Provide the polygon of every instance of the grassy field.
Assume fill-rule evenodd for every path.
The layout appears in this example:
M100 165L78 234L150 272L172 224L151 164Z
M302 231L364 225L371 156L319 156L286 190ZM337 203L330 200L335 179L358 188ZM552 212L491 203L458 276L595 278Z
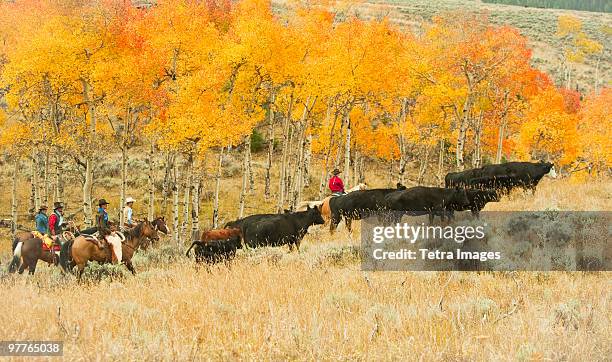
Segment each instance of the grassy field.
M0 282L5 308L0 317L0 340L64 340L66 358L81 360L129 359L182 360L216 359L283 360L475 360L607 360L612 353L609 330L612 320L612 280L609 273L547 273L361 272L358 254L358 232L351 236L342 228L332 238L326 230L319 229L306 236L300 252L289 253L287 248L264 248L240 253L232 265L198 269L182 255L184 248L167 244L136 257L135 264L139 274L133 277L122 267L92 268L87 275L87 282L79 286L72 276L64 276L54 267L40 266L35 277L2 275ZM534 196L517 193L499 203L488 206L485 210L611 210L612 182L608 180L577 185L567 180L544 180ZM8 260L7 237L3 235L2 263Z

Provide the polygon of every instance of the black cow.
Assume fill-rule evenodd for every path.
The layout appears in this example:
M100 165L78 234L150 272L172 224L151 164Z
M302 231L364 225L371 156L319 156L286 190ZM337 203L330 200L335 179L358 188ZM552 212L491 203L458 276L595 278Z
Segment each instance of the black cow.
M308 231L308 227L317 224L323 224L324 222L319 209L307 207L307 211L272 215L249 222L243 224L242 226L245 243L250 247L267 246L276 246L289 245L289 249L292 251L294 244L299 251L300 242Z
M241 229L241 236L236 236L237 240L242 241L244 240L245 231L248 226L253 224L261 220L280 215L281 214L255 214L239 219L226 223L224 226L225 229L230 228L237 228ZM290 213L290 210L284 209L284 214Z
M444 222L445 215L452 219L453 210L462 210L469 209L470 203L466 190L457 188L444 188L417 186L401 191L397 191L386 195L385 199L386 209L397 216L402 214L415 215L429 214L429 223L432 223L435 215L440 215Z
M396 189L382 189L360 190L343 195L331 198L329 202L330 210L330 231L334 231L344 216L346 227L351 232L351 221L365 218L366 217L379 214L386 207L385 198L387 194L407 189L399 182Z
M240 237L234 237L226 240L194 241L186 253L188 258L191 250L195 245L195 256L196 262L205 262L211 264L217 263L223 261L229 261L235 257L237 249L241 248L242 246Z
M502 164L487 165L480 168L459 172L446 174L445 183L446 187L465 187L479 189L494 189L500 191L508 192L515 187L522 187L525 189L530 189L535 193L536 186L545 175L549 175L554 178L556 174L553 163L541 163L521 162L510 162Z
M499 193L494 190L475 190L467 189L466 194L470 204L466 208L460 209L455 209L455 211L459 211L470 210L473 215L478 218L480 212L485 206L489 202L498 202L500 199Z

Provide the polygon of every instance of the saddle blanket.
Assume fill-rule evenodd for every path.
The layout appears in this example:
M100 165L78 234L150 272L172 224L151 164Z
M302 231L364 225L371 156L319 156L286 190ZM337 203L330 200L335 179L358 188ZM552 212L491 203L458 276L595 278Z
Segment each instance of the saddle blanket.
M59 251L60 249L60 245L56 244L55 243L53 239L49 236L45 234L43 234L37 231L32 231L32 234L37 238L41 239L42 241L42 248L44 251L48 251L52 250L55 251Z

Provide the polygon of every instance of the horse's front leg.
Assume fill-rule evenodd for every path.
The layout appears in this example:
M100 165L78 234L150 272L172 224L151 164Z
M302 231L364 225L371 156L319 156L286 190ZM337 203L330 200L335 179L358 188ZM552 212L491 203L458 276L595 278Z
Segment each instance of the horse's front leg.
M85 264L77 264L77 269L78 267L77 274L77 279L79 283L82 281L82 276L84 272L85 266Z
M135 268L134 267L131 261L132 260L125 260L124 263L129 271L134 275L136 274Z
M31 262L28 268L29 270L29 275L34 275L36 268L38 260L39 259L36 259L32 262Z

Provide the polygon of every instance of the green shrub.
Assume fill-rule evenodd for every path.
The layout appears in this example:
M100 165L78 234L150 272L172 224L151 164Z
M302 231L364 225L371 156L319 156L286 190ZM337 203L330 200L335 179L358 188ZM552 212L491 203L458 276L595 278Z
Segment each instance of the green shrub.
M267 143L267 142L262 134L256 129L254 129L251 135L251 152L256 153L260 152L261 151L266 147Z
M99 282L103 280L110 281L121 280L125 279L129 272L127 268L122 264L101 264L97 262L89 262L83 272L82 277L82 281Z

